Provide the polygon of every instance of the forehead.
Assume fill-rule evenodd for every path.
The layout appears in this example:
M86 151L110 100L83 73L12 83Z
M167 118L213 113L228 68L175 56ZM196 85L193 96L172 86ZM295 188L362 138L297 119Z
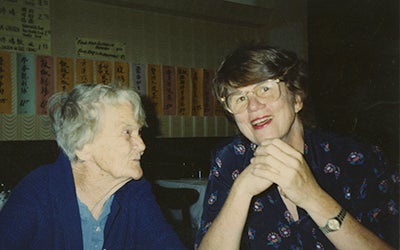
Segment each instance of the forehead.
M114 105L106 104L100 109L102 113L100 115L100 119L99 123L100 127L116 127L127 126L140 127L135 119L134 114L131 103L127 102L123 103Z
M259 86L263 84L273 84L274 82L275 81L268 79L270 80L265 80L258 82L247 85L243 84L243 86L235 88L233 88L229 89L228 93L234 93L250 91L258 86Z

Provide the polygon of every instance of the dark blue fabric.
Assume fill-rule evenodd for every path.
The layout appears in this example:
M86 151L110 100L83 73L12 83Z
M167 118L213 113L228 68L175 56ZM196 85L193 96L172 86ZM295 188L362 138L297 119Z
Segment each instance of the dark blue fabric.
M13 189L9 198L0 213L0 249L4 250L33 249L63 249L78 250L83 248L81 225L78 205L70 163L65 154L61 154L55 163L43 166L35 170L26 177ZM146 180L142 179L137 181L130 181L117 191L111 206L111 211L107 220L104 235L104 248L108 250L115 249L185 249L176 234L167 223L151 192L151 185Z
M398 204L395 192L398 188L399 178L396 170L390 167L385 160L381 150L377 147L366 147L349 138L343 138L316 130L305 130L305 158L320 186L334 198L352 215L381 238L395 245L398 238ZM276 186L272 187L253 198L242 238L242 249L335 249L306 212L298 207L299 221L294 220L281 199ZM237 136L213 153L210 174L204 202L204 208L200 227L196 235L196 248L217 215L225 201L233 182L249 163L257 146L244 138Z

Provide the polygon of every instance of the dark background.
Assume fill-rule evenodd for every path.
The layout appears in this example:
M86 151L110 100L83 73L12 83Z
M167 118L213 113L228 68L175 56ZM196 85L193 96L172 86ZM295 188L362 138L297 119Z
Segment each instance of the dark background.
M400 166L399 161L399 0L308 0L308 20L309 68L311 84L311 88L317 120L322 128L329 129L341 134L352 135L362 139L367 143L377 144L382 146L390 160L395 166Z

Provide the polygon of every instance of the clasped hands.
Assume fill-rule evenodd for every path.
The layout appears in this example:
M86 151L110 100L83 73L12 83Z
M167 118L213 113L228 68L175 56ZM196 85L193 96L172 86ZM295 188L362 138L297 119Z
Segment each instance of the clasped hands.
M266 140L258 146L249 165L240 175L237 181L242 183L249 195L253 196L262 192L268 188L274 183L280 187L283 195L297 205L304 208L309 200L321 190L301 152L298 151L280 139Z

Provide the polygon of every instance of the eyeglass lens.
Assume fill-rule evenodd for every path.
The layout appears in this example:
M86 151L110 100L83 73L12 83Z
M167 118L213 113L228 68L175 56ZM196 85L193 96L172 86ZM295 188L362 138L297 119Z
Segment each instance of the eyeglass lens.
M256 85L253 90L244 92L240 91L241 92L235 92L228 95L226 104L228 109L233 113L238 113L243 112L247 108L249 101L248 94L253 93L259 103L265 104L273 102L279 98L280 92L278 84L279 80L267 80Z

